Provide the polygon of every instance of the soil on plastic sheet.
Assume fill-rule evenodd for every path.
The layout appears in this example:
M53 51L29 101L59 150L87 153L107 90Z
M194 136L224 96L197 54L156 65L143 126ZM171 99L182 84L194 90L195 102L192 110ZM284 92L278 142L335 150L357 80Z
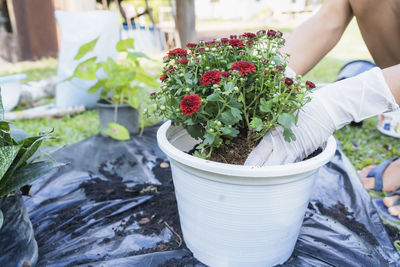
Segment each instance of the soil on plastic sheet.
M133 232L145 235L158 234L167 227L174 233L169 242L160 242L153 248L134 251L128 256L164 251L180 249L186 247L183 241L179 218L169 163L165 162L161 159L157 159L156 165L152 170L155 176L163 185L147 184L138 184L132 187L127 187L123 182L123 178L118 175L104 164L99 164L99 171L108 179L106 180L93 176L92 179L82 183L79 187L83 189L87 197L95 202L99 202L117 199L128 199L143 196L152 196L149 200L119 215L111 217L106 223L119 222L119 226L114 229L115 234L113 238L105 238L102 242L109 242L129 234L125 229L134 223L138 223L141 227ZM85 234L77 230L87 223L83 215L80 214L80 203L73 207L69 206L67 209L61 210L57 218L54 218L55 225L60 225L72 217L75 218L65 225L61 230L71 233L73 237ZM96 213L95 219L103 218L110 214L110 208ZM110 164L118 169L119 164L126 159L120 157ZM129 216L128 220L123 219Z
M316 202L316 205L321 214L328 216L336 220L345 226L350 230L358 235L372 245L376 246L380 244L378 242L373 234L368 231L364 224L357 221L354 216L354 213L349 211L347 207L340 202L330 207L324 207L321 202ZM310 209L311 204L309 204Z
M384 224L385 229L392 243L393 243L398 240L400 240L400 229L396 227L392 226L388 224ZM400 251L399 252L400 254Z

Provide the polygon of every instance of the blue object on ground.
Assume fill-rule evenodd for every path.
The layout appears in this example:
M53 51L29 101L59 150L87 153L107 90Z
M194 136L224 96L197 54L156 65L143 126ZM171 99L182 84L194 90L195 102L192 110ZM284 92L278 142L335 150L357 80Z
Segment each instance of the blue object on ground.
M336 79L336 81L338 81L355 76L364 72L376 66L373 62L366 60L354 60L349 62L341 68Z
M379 164L368 173L367 177L374 177L375 179L374 191L379 191L379 192L383 190L383 183L382 176L387 167L394 161L400 158L400 156L398 156L387 160Z

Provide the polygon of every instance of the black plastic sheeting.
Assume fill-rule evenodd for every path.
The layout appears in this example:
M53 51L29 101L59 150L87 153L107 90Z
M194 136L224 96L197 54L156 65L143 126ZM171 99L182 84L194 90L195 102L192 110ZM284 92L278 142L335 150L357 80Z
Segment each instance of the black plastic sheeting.
M143 136L135 136L128 142L119 142L100 136L94 136L56 152L52 157L61 162L70 162L68 165L36 181L31 190L32 198L26 198L25 202L35 231L35 236L39 246L39 266L205 266L195 260L183 243L178 249L170 250L176 247L177 236L170 229L180 232L176 207L163 206L161 212L169 212L163 218L170 216L169 227L161 222L152 223L155 219L146 209L160 208L164 204L157 202L157 198L168 196L174 198L170 170L166 162L166 156L157 148L156 135L158 125L145 129ZM299 238L292 256L284 266L400 266L400 257L392 245L368 194L363 188L354 169L338 148L333 159L320 170L311 201L307 210ZM160 248L158 252L154 252L155 246ZM151 195L142 192L157 192ZM141 188L139 193L137 187L145 184ZM175 221L177 227L171 227Z

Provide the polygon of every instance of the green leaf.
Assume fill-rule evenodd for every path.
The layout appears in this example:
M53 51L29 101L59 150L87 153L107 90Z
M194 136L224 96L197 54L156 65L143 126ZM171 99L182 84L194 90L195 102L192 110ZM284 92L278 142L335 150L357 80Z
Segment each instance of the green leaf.
M4 216L0 208L0 229L1 229L3 224L4 218Z
M88 53L93 50L100 36L87 43L82 45L79 49L78 52L75 57L74 60L78 60L85 56Z
M290 128L284 128L283 136L284 136L285 141L289 142L291 141L295 141L296 139L296 137L293 132Z
M242 106L242 105L238 100L238 99L234 97L229 104L230 107L239 108L243 107Z
M295 122L295 116L293 114L283 113L278 117L278 122L283 128L290 129L291 125Z
M121 40L117 43L116 48L118 52L127 52L128 49L134 49L134 39L130 38L122 40Z
M207 97L207 100L212 101L219 101L219 95L217 93L213 93Z
M267 113L271 111L272 105L271 101L267 101L263 98L261 98L260 101L260 105L259 107L261 112Z
M142 52L128 52L128 57L133 58L145 58L149 60L154 60Z
M13 162L15 158L16 158L21 147L21 146L17 145L19 146L6 146L0 147L0 182L7 171ZM0 184L1 186L1 182Z
M136 77L137 81L142 83L153 88L157 88L159 85L156 78L148 74L141 68L137 68L136 70L137 72Z
M66 164L59 163L52 161L43 161L41 162L34 163L23 168L17 170L12 177L8 182L0 185L0 198L9 194L15 191L41 177L47 173L54 168L65 165Z
M204 135L204 139L203 144L210 145L212 145L214 143L216 136L215 134L207 133Z
M105 81L107 79L102 78L104 79L99 79L93 86L88 89L88 92L92 94L96 93L100 88L104 87Z
M197 139L201 139L203 137L204 133L204 128L200 125L198 124L194 124L196 125L185 125L185 128L190 135L194 138Z
M97 57L93 57L79 64L74 71L73 76L74 77L86 80L95 80L96 78L96 71L98 70L99 66L100 65L96 64Z
M253 117L250 123L250 126L258 132L262 130L264 124L263 123L261 119L257 117Z
M240 119L236 118L232 113L231 110L228 110L224 112L219 116L221 117L220 120L224 123L222 124L229 125L233 125L237 123Z
M6 121L0 121L0 130L7 131L11 130L10 129L10 124Z
M231 112L234 118L238 120L239 122L242 118L241 114L242 112L237 108L231 107Z
M226 135L233 137L235 137L239 134L239 130L235 129L237 128L231 127L232 128L226 127L221 127L221 131Z
M18 153L17 161L15 162L7 173L7 177L4 178L6 179L5 183L10 178L8 177L12 177L16 170L22 166L25 165L28 160L38 149L44 140L50 138L46 136L42 136L42 137L35 140L30 146L26 148L22 147L20 150L20 153Z
M117 123L110 122L109 124L108 122L108 128L104 129L103 132L104 133L113 138L121 141L128 140L130 139L130 135L127 129L123 126Z
M128 98L128 104L135 109L138 109L140 105L141 99L139 95L135 94L131 94Z
M1 90L1 86L0 89L0 121L4 120L4 110L2 102Z

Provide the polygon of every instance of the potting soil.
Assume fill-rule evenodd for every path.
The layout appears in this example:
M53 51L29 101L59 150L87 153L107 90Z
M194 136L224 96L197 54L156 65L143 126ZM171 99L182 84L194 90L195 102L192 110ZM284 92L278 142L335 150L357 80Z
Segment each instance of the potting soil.
M169 164L165 155L159 150L156 140L157 125L145 130L143 136L134 136L130 141L122 142L99 136L94 136L65 148L52 155L57 161L70 163L34 182L31 190L32 198L24 198L35 231L35 235L39 248L38 266L204 266L194 258L185 245L180 227ZM367 193L363 188L355 171L338 147L333 159L319 171L314 190L293 255L283 266L400 266L400 257L393 245Z

